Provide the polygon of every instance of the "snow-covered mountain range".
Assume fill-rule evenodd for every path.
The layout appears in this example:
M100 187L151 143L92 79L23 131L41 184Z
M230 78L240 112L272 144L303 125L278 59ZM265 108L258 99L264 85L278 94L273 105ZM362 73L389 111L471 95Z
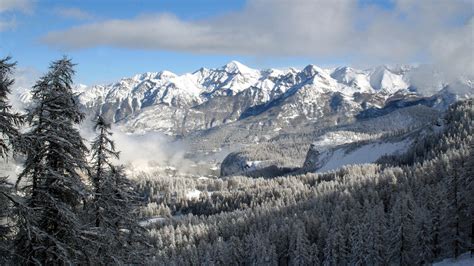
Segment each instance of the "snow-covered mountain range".
M395 67L382 66L366 70L360 70L349 67L341 67L333 69L323 69L311 64L300 70L293 68L282 70L273 69L261 70L253 69L233 60L222 67L214 69L202 68L192 73L177 75L168 71L149 72L122 79L112 84L87 87L77 86L80 102L89 113L100 113L118 125L124 131L134 133L144 133L150 131L158 131L174 136L187 134L242 120L251 121L251 126L276 131L305 123L312 123L324 119L336 123L362 115L375 115L391 104L399 105L416 99L421 103L433 105L443 105L456 95L449 93L449 85L440 80L437 89L443 91L429 101L422 102L417 88L411 84L411 76L416 68L411 66ZM466 93L472 93L473 85L468 81L456 85L465 87ZM28 101L30 97L23 95L21 101Z
M78 99L85 111L92 116L101 114L114 123L114 127L122 132L142 135L149 132L161 132L186 142L187 154L197 161L208 160L212 165L219 164L227 154L229 159L222 163L221 171L223 175L241 173L269 166L276 166L291 169L299 166L311 170L332 169L349 162L371 162L384 155L386 150L401 151L416 139L417 134L408 134L411 130L430 126L448 105L460 98L472 97L474 90L473 82L462 77L451 83L445 81L435 72L429 77L429 87L419 87L418 66L381 66L366 70L344 67L323 69L311 64L299 70L294 68L258 70L250 68L234 60L222 67L214 69L202 68L192 73L177 75L168 71L148 72L105 85L88 86L80 85L75 86ZM28 103L32 100L28 89L16 91L19 102ZM395 136L396 140L386 139L385 135L406 131L405 135Z

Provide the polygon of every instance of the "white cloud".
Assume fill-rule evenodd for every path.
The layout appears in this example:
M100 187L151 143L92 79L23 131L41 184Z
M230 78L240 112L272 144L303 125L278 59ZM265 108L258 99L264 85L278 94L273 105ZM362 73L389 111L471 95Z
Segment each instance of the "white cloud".
M15 109L15 110L19 111L23 111L25 107L24 99L22 99L24 92L28 91L34 85L41 75L40 71L33 67L17 67L13 73L13 77L15 81L12 87L12 93L10 97L10 101Z
M181 51L196 53L253 55L254 56L304 56L314 58L328 57L347 58L367 62L399 63L416 61L423 57L434 63L452 62L454 60L465 69L469 70L468 65L474 61L472 50L472 23L464 23L459 19L473 17L472 0L435 1L425 0L395 0L393 9L389 10L371 6L360 6L356 1L346 0L329 1L325 0L250 0L243 10L204 20L186 21L169 14L160 14L137 17L133 19L113 19L74 27L64 31L50 32L41 40L49 45L65 49L78 49L99 46L110 46L135 49L164 50Z
M39 78L41 76L41 72L37 69L33 67L17 67L14 72L14 76L15 82L13 86L14 90L17 89L21 88L23 89L27 88L31 88Z
M435 55L434 58L436 65L443 66L443 72L448 80L455 78L460 73L462 73L470 78L474 78L474 17L471 18L464 27L459 28L448 31L444 31L437 34L429 46L430 52Z
M308 54L308 48L312 50L311 54L322 54L341 47L344 35L350 33L350 9L355 5L353 1L275 1L268 1L259 0L249 2L246 8L242 11L204 21L184 21L170 14L162 14L142 16L129 20L111 20L75 27L65 31L49 33L44 39L46 43L63 48L75 49L101 45L106 45L130 48L147 49L163 49L201 53L225 53L277 55L295 54L304 55Z
M17 25L15 17L13 17L7 18L5 14L5 13L13 11L19 11L24 13L28 13L32 12L33 0L1 0L0 3L0 32L13 29L16 28Z
M13 10L16 10L24 12L30 12L33 4L33 0L1 0L0 3L0 13Z
M60 16L68 19L85 20L89 20L94 18L95 17L91 14L85 11L78 8L58 8L54 11Z

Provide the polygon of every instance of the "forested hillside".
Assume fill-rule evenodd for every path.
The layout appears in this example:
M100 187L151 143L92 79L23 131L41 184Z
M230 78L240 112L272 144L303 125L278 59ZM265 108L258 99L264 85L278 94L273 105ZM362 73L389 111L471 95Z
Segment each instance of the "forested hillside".
M376 265L398 264L402 265L425 264L447 257L456 257L472 248L474 193L473 123L474 113L472 99L451 106L444 117L444 130L427 137L413 146L406 154L398 157L384 158L382 164L372 164L348 166L333 172L318 174L314 173L270 179L255 179L243 177L231 177L220 180L155 179L151 176L142 178L139 185L151 203L144 214L156 216L149 227L151 239L157 255L150 262L168 265L205 264L226 265L231 264L274 265L278 263L294 265L345 265L349 264ZM199 198L189 199L185 189L211 190L211 196L204 191Z

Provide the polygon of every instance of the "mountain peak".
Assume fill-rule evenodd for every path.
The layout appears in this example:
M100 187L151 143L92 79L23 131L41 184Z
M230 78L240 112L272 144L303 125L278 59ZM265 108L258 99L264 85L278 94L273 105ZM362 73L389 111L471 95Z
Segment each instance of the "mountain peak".
M147 72L143 73L134 75L131 79L137 81L149 79L155 78L159 73L160 72ZM130 78L122 78L125 79L125 80Z
M320 68L315 65L311 64L309 64L304 68L302 72L306 74L308 76L313 76L317 74L323 73L324 71Z
M163 71L158 72L155 78L173 78L177 76L176 74L172 72L167 70L163 70Z
M378 91L384 91L393 93L397 91L402 89L406 89L409 87L405 80L403 79L403 75L392 72L388 66L384 65L385 66L379 66L374 69L370 74L369 79L370 84L372 88Z
M255 70L248 67L241 63L237 61L233 60L234 61L231 61L222 67L222 69L229 73L236 74L238 73L243 74L251 72L255 72Z

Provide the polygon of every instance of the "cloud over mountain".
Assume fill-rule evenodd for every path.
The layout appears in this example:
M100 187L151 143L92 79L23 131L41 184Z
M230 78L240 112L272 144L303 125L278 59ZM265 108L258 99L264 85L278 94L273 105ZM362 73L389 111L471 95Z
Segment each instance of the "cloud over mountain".
M396 62L418 61L425 58L434 63L456 60L471 72L473 68L472 37L473 26L472 19L473 14L471 1L458 0L454 1L423 1L395 0L393 8L385 9L374 5L362 4L355 1L310 1L304 0L290 1L280 0L274 1L252 0L240 11L207 19L191 21L181 19L171 14L142 15L131 19L111 19L93 23L85 24L61 31L50 32L41 39L46 44L64 49L78 49L99 46L108 46L137 49L182 51L194 53L217 54L237 54L257 56L309 56L314 58L337 57L351 58L355 61L374 62Z

